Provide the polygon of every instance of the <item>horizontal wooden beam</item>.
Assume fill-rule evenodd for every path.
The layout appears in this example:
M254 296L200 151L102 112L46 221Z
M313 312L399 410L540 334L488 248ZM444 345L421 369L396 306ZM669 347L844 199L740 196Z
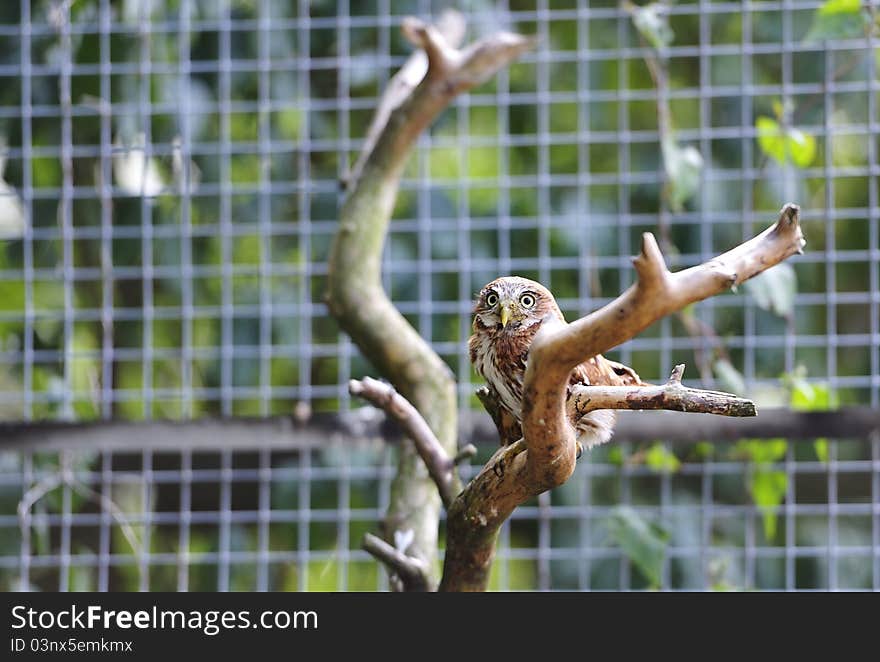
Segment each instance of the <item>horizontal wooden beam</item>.
M342 414L316 414L303 421L290 416L262 418L201 419L196 421L104 422L73 423L57 422L30 422L0 423L0 450L56 451L63 449L80 449L126 451L153 450L159 451L198 450L304 449L321 447L328 444L386 440L396 442L401 438L400 430L377 409L369 407ZM866 439L880 432L880 410L867 407L850 407L831 412L798 412L785 409L761 409L757 418L729 418L710 415L652 411L620 413L614 440L636 442L659 440L686 443L701 441L728 442L744 438L785 438L791 440L810 440L822 437L833 439ZM461 415L460 441L484 446L497 444L497 431L489 416L483 412L467 411Z

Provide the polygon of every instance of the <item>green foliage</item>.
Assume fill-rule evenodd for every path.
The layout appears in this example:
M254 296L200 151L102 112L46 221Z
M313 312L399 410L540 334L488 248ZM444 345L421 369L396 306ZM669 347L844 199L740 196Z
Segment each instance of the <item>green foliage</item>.
M661 583L663 563L670 535L668 531L659 525L646 521L633 507L621 506L615 509L608 522L609 535L647 580L652 587L659 587Z
M766 440L756 439L739 441L734 448L734 453L751 464L752 472L748 485L753 501L757 505L762 516L765 537L769 540L775 539L777 530L778 508L784 500L788 489L788 477L785 471L775 469L774 465L785 457L788 446L786 439L777 439Z
M784 501L788 487L788 476L784 471L780 471L758 468L751 477L751 492L755 503L758 507L762 514L765 538L772 540L776 537L777 527L778 507Z
M739 441L734 448L734 454L750 463L752 472L748 487L753 500L762 514L765 537L769 540L775 539L777 530L777 515L780 504L784 501L788 487L787 473L774 467L784 459L788 450L788 441L779 438L764 440L756 439ZM799 411L823 411L836 409L839 405L838 396L825 384L812 384L807 381L805 368L799 367L790 373L783 375L781 381L788 394L790 407ZM821 438L814 441L814 448L817 458L823 462L828 462L829 440Z
M805 168L811 165L815 159L817 148L817 143L814 136L798 128L781 126L778 120L765 116L760 116L756 119L755 126L759 146L764 153L782 165L790 161L797 167Z
M668 474L677 472L680 467L680 462L676 455L666 447L666 445L660 442L655 442L645 451L644 456L645 465L657 473L664 473Z
M744 287L758 306L779 316L786 318L792 315L797 291L797 281L794 269L788 262L782 262L761 273L745 282Z
M805 42L819 41L829 39L843 39L863 36L870 23L870 19L866 13L862 11L862 0L827 0L815 11L811 25L805 37Z
M822 383L811 383L806 380L806 371L801 365L791 373L783 376L783 382L790 392L791 400L790 404L791 408L797 411L832 411L838 409L840 405L839 398L836 392L832 390L828 384ZM829 459L829 441L825 438L819 438L814 441L814 451L820 462L827 463Z

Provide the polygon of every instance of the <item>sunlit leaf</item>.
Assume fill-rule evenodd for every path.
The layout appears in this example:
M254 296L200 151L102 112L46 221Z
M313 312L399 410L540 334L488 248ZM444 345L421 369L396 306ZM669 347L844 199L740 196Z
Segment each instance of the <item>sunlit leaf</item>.
M655 48L659 49L669 46L674 38L674 33L669 24L664 5L657 3L652 3L641 7L635 7L633 11L633 23L642 36Z
M826 465L829 461L829 442L827 438L819 438L814 441L813 447L818 460Z
M629 506L621 506L615 509L608 522L609 533L630 560L653 586L659 586L661 582L662 567L669 535L662 527L648 522Z
M861 10L861 0L828 0L816 10L813 16L813 20L804 40L808 42L829 39L842 39L863 36L870 21L869 17Z
M759 307L782 317L787 317L793 312L795 296L797 291L796 275L792 266L787 263L780 263L745 282L744 286Z
M823 16L827 16L845 13L853 13L860 12L862 0L828 0L818 8L817 13Z
M777 527L777 512L778 508L785 498L788 485L788 475L783 471L757 470L752 478L751 485L752 498L762 514L765 537L769 540L775 538Z
M799 129L792 129L787 133L786 140L786 146L793 162L798 167L803 168L809 166L815 160L817 145L815 137Z
M678 471L680 467L680 460L663 444L656 441L645 453L645 464L651 469L659 473L674 473Z
M775 160L780 163L785 163L786 158L785 153L785 141L780 126L776 120L765 116L759 116L755 124L759 146L763 152Z
M790 159L793 164L801 168L809 166L814 161L817 150L817 143L815 137L801 129L790 128L786 132L776 119L760 115L756 120L755 125L758 143L762 151L780 164L784 164Z
M768 465L783 459L787 451L788 445L786 440L781 438L773 438L771 439L751 439L738 441L734 448L734 455L751 461L757 464Z

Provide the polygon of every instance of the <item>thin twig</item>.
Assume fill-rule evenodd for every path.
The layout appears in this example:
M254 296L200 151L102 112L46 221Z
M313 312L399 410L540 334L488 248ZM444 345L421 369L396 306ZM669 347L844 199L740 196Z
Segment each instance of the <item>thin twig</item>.
M416 408L390 385L366 376L363 380L350 380L349 385L349 392L353 395L361 397L383 410L401 426L408 437L412 440L417 451L426 466L431 477L437 486L443 503L446 508L460 491L460 485L455 468L455 462L446 452L433 432Z
M467 462L471 459L476 456L478 451L475 445L469 443L460 449L453 459L453 464L458 465Z
M122 509L109 497L78 481L69 465L69 461L65 455L59 470L43 478L25 492L18 504L17 512L23 535L25 534L24 528L28 526L29 516L34 506L51 492L60 487L67 487L76 492L88 501L96 501L109 513L118 526L129 545L136 559L140 561L143 551L141 542Z
M708 413L725 416L742 417L757 416L757 411L754 402L729 393L684 387L681 382L684 364L676 366L667 382L663 385L623 386L575 386L567 403L567 408L570 416L582 416L591 411L602 409L619 409L640 410L659 409L695 413Z
M424 563L419 559L407 555L377 536L366 532L362 542L362 548L387 566L392 573L396 575L404 584L405 591L428 591L432 589L428 573Z

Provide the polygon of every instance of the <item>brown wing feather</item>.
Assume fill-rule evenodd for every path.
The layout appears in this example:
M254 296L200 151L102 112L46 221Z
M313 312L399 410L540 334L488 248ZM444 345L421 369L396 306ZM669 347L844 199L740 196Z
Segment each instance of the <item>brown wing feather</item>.
M570 383L575 384L600 385L639 385L643 383L637 373L631 368L620 363L606 359L601 355L597 355L576 367L571 374Z

